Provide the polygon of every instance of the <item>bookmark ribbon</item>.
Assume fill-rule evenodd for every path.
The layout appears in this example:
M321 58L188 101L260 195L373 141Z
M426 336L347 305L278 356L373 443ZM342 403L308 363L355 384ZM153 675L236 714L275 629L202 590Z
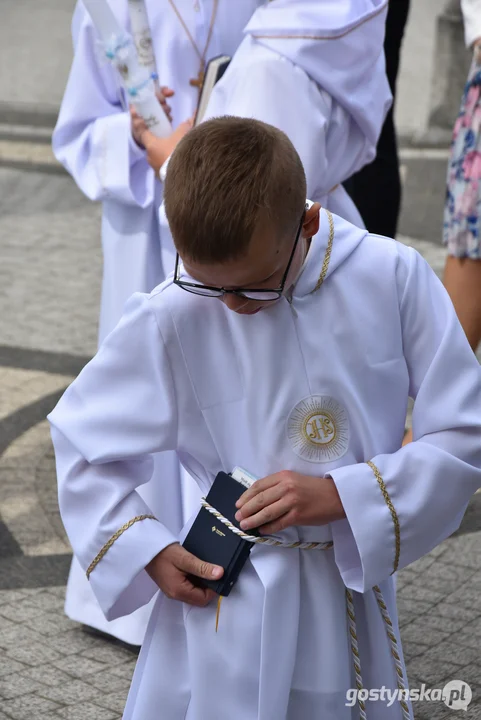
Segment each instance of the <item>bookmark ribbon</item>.
M216 634L218 630L218 626L219 620L220 610L221 604L223 597L222 595L219 595L218 599L216 615Z

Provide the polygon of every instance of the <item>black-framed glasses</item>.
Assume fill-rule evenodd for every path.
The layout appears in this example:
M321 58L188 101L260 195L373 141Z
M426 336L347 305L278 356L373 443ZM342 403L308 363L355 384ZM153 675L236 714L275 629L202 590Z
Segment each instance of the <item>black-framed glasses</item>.
M221 297L225 294L231 294L248 299L266 302L276 300L283 295L285 285L298 243L303 225L305 215L305 211L301 218L290 257L279 287L275 289L262 288L258 289L244 288L228 289L221 287L210 286L182 280L179 271L180 260L178 252L176 255L174 278L173 283L186 291L203 296L214 297Z

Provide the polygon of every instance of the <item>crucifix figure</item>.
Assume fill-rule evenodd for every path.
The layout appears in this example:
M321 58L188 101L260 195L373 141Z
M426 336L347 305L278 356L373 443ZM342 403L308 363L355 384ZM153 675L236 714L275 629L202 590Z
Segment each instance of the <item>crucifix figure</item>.
M189 84L194 87L197 87L199 91L201 90L204 80L205 73L203 68L200 68L197 78L190 79Z

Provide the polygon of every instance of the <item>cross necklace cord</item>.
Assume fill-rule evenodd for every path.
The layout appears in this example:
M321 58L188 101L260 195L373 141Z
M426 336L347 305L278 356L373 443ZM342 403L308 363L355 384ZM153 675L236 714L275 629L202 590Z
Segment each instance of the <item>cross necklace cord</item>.
M187 25L175 4L174 0L169 0L169 3L177 16L200 61L200 66L197 78L190 79L189 84L194 87L198 88L199 92L202 87L205 75L206 55L211 39L217 14L219 0L214 0L213 9L211 17L207 40L203 52L201 53L198 46L193 37Z

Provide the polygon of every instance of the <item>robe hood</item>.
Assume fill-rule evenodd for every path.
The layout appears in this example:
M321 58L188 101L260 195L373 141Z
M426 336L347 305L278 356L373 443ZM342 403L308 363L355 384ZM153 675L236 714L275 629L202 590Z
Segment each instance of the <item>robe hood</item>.
M320 214L320 225L318 233L312 239L308 254L300 275L293 288L292 297L299 298L310 295L349 258L363 240L368 234L367 230L355 227L350 223L322 208Z
M324 0L273 0L256 10L244 31L257 42L285 57L305 71L318 85L329 93L353 118L372 146L368 162L374 158L376 145L385 116L391 104L392 99L385 71L384 50L383 46L387 8L387 0Z

